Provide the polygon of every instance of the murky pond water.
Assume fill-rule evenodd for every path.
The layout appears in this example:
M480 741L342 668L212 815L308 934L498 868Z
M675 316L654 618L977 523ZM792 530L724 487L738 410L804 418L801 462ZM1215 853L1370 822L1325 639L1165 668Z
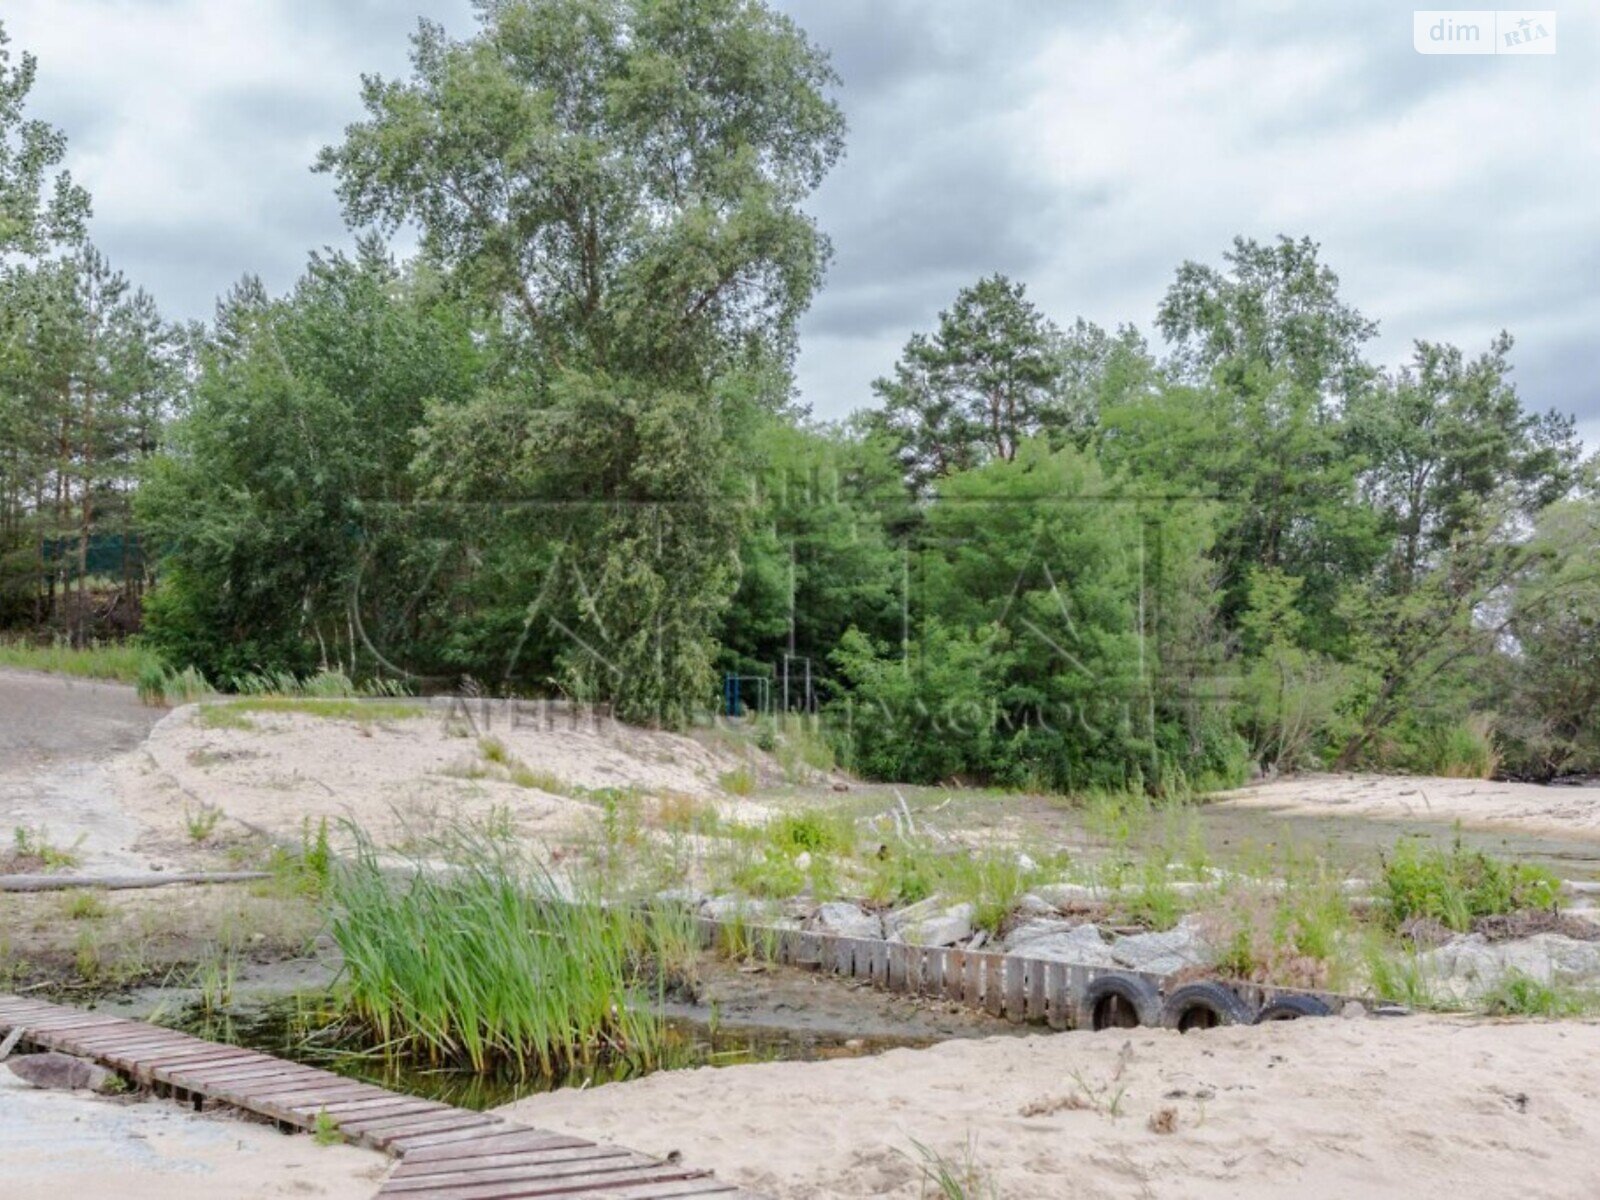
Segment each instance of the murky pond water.
M344 1047L327 1035L318 1033L307 1019L320 997L283 998L223 1013L209 1013L195 1006L167 1016L162 1023L209 1040L254 1049L400 1092L477 1110L502 1106L524 1096L567 1087L584 1087L636 1078L657 1070L781 1061L811 1061L868 1055L897 1047L930 1045L933 1039L894 1037L854 1037L791 1029L747 1026L723 1027L672 1017L666 1018L662 1051L649 1065L615 1057L554 1075L482 1076L467 1070L428 1067L397 1062Z

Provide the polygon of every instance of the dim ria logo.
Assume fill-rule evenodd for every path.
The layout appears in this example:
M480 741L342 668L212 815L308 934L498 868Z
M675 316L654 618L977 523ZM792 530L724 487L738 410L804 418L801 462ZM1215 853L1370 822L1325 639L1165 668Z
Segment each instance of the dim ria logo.
M1414 14L1413 36L1415 49L1421 54L1554 54L1556 50L1556 12L1552 10L1416 10Z

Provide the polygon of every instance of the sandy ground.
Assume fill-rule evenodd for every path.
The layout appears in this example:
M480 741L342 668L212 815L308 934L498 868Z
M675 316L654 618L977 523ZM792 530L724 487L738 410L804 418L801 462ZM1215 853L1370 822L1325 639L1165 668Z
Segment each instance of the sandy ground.
M143 869L145 856L136 847L146 829L119 804L109 765L114 757L135 750L162 714L139 703L132 688L25 672L0 670L0 834L9 842L13 830L21 827L63 849L75 847L86 871L128 872Z
M1467 826L1600 839L1600 787L1551 787L1532 784L1448 778L1309 774L1277 780L1217 795L1215 802L1224 806L1297 814L1452 823L1458 821Z
M507 816L523 840L554 845L592 829L602 810L587 794L606 788L632 788L704 798L721 794L717 779L741 761L686 737L637 730L614 724L494 720L477 711L473 725L437 706L416 717L367 722L290 714L247 714L251 729L207 728L194 705L174 711L153 730L141 753L124 757L114 769L125 807L151 828L168 833L182 829L183 813L205 803L258 830L282 837L298 837L304 821L353 819L381 844L396 845L427 836L455 821ZM499 741L510 759L543 777L544 787L525 787L506 781L504 768L485 761L480 744L482 735Z
M116 1197L120 1200L176 1200L180 1197L320 1197L329 1200L369 1200L391 1166L385 1155L344 1146L319 1146L310 1136L285 1136L268 1125L245 1122L225 1114L194 1115L165 1100L132 1101L32 1089L0 1065L0 1195L7 1200L53 1200Z
M771 1064L657 1074L635 1082L529 1098L505 1110L515 1117L595 1138L620 1139L648 1154L680 1150L686 1159L781 1200L876 1197L913 1198L922 1195L915 1142L959 1163L970 1152L988 1184L1005 1200L1054 1198L1429 1197L1585 1198L1600 1195L1600 1070L1600 1025L1508 1023L1416 1017L1395 1019L1309 1021L1190 1034L1130 1031L949 1042L927 1050L896 1050L871 1058L808 1064Z

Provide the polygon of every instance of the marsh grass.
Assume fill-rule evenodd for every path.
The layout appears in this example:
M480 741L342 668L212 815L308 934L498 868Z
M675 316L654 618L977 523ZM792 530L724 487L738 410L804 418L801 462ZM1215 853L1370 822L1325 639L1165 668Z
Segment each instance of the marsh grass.
M17 640L0 640L0 667L40 671L86 679L136 684L147 670L165 667L159 655L135 641L121 642L92 642L85 646L74 646L63 640L40 644Z
M455 830L428 857L456 864L445 874L414 865L399 875L385 869L370 842L354 829L355 855L330 876L331 934L343 957L343 972L334 992L337 1011L385 1053L487 1073L493 1070L551 1073L613 1055L651 1066L662 1045L662 1025L643 1002L649 990L692 968L699 944L690 918L680 912L606 906L593 886L561 880L505 843L473 830Z

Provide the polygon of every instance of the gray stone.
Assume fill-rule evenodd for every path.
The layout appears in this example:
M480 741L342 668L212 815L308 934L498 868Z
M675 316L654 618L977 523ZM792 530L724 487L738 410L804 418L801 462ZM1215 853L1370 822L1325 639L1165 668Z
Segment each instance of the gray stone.
M701 915L707 918L720 921L742 920L748 922L769 922L779 914L777 908L768 902L747 897L724 895L707 899L701 907Z
M1022 896L1018 902L1015 911L1023 916L1046 918L1058 916L1059 911L1056 906L1034 893L1030 892Z
M1059 910L1096 903L1104 898L1102 893L1097 889L1086 885L1068 882L1038 885L1032 890L1032 894Z
M1132 970L1159 975L1167 975L1189 967L1210 964L1214 956L1193 921L1187 918L1171 930L1155 933L1139 934L1120 938L1111 946L1111 956L1116 964Z
M1037 920L1028 922L1013 930L1005 942L1009 951L1032 958L1071 963L1094 967L1111 967L1115 965L1111 950L1100 930L1094 924L1078 924L1057 920Z
M698 910L709 898L706 893L690 887L685 886L665 889L656 893L654 898L661 903L681 905L690 909Z
M1463 935L1418 956L1418 964L1435 999L1470 1003L1499 986L1508 976L1523 975L1542 983L1591 988L1600 983L1600 943L1576 940L1560 934L1546 933L1494 944L1479 934Z
M116 1090L118 1078L110 1071L86 1060L53 1052L12 1057L5 1064L16 1076L37 1088L66 1091L83 1090L102 1092Z
M810 930L853 938L880 939L884 936L883 921L877 914L868 912L854 904L843 902L823 903L808 920L805 927Z
M953 946L973 936L975 908L971 903L948 905L940 898L931 899L887 915L885 921L889 941L926 946Z

